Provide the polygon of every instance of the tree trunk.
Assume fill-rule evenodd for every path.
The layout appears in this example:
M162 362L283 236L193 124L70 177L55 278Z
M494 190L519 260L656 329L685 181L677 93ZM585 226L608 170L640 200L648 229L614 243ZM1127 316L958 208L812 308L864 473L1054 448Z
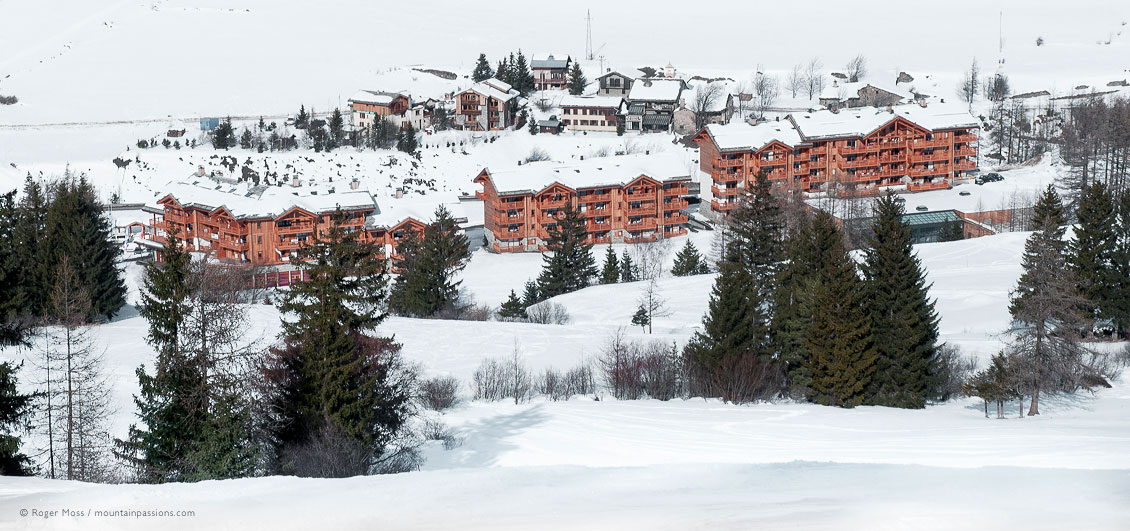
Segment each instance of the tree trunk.
M1040 390L1038 385L1033 392L1033 396L1030 407L1028 413L1029 416L1039 415L1038 406L1039 398L1039 394ZM1022 418L1023 416L1023 403L1021 397L1021 401L1020 412Z
M72 331L68 324L65 330L66 344L66 359L67 367L66 371L67 393L67 480L73 479L73 443L74 425L73 404L74 400L73 385L72 350Z

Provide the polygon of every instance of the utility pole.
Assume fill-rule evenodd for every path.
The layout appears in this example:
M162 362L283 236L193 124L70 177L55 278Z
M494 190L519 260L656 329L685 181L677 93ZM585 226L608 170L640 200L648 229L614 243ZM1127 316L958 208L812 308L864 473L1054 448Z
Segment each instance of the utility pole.
M591 24L591 10L586 10L586 59L590 61L594 59L592 47Z

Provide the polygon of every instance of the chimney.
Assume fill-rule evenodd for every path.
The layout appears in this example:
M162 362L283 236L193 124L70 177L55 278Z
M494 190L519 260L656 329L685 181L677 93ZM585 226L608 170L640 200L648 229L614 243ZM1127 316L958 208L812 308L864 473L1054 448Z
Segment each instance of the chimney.
M291 179L291 186L295 188L301 187L301 181L299 178L295 177Z
M398 198L402 198L404 193L404 189L401 187L397 187L395 190L395 198L400 199Z
M195 173L197 177L204 177L205 173L205 168L202 166L198 166L198 167Z
M924 98L920 98L918 102L919 104L922 108L926 108L927 106L927 100Z
M886 110L887 110L888 113L892 114L894 113L893 108L892 106L888 105Z
M580 155L580 160L584 160L584 155Z
M351 181L350 186L351 190L358 190L359 188L359 180L355 178Z

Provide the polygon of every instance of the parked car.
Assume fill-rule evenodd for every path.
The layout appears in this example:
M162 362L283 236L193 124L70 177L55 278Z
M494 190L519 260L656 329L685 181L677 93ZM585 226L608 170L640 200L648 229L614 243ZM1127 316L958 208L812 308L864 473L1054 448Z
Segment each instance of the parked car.
M927 207L923 205L920 205L916 207L916 211L927 211L929 210L928 207Z
M975 183L979 185L989 182L994 182L1003 181L1003 177L998 173L994 172L979 176L975 179Z
M967 196L971 195L971 192L967 191L963 191L959 192L960 197L961 196Z

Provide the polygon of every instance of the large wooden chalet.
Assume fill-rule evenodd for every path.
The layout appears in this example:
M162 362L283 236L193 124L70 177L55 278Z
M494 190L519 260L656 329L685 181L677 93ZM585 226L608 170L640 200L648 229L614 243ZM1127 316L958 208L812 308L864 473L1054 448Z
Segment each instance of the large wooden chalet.
M211 258L233 265L262 266L269 272L267 286L285 285L301 279L297 263L303 259L302 250L328 229L338 208L348 216L347 226L359 232L360 240L377 246L379 254L386 259L396 260L395 245L408 231L423 231L424 222L411 218L395 221L382 212L369 192L353 189L339 193L330 193L326 190L306 190L289 186L262 186L246 189L245 185L218 182L205 177L194 177L192 181L172 184L169 191L145 210L152 215L146 243L156 248L159 260L169 232L174 231L189 251L209 253Z
M807 192L834 192L848 188L863 193L876 193L880 187L900 185L911 191L948 188L953 180L977 170L977 121L963 105L913 104L881 108L867 108L792 114L781 120L750 126L744 123L705 126L694 138L700 148L700 168L711 175L713 198L711 206L715 212L725 212L731 209L741 190L752 186L759 172L764 170L772 183Z
M385 92L365 90L360 90L348 100L351 113L351 123L356 128L365 128L370 127L377 116L390 117L402 117L411 106L410 98L405 94L394 92Z
M455 94L454 125L459 129L479 131L500 130L514 125L517 117L519 93L508 84L495 78L491 78Z
M587 222L587 241L592 244L619 242L633 243L651 241L686 233L689 185L693 168L684 158L674 155L628 155L596 158L577 163L535 162L514 169L497 171L483 169L473 180L483 188L475 195L484 201L484 227L489 249L499 252L542 251L564 208L569 205L581 211Z

